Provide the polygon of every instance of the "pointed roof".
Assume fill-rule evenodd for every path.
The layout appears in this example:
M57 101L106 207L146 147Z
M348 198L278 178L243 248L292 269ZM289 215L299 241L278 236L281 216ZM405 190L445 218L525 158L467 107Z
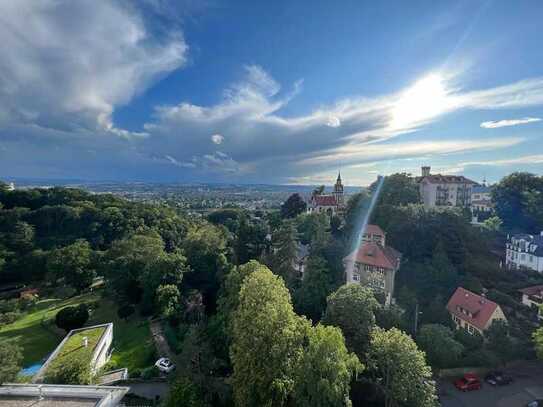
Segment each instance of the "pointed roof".
M487 327L488 323L494 312L499 305L485 297L476 294L461 287L458 288L450 299L447 305L448 311L459 318L468 322L478 328L483 330ZM466 315L462 310L469 311L470 315Z
M338 171L338 176L336 182L336 183L340 183L342 182L341 175L340 171Z
M345 260L353 260L358 263L394 270L398 268L401 256L401 254L392 248L380 246L374 242L363 242L357 250L353 251L350 255L345 258Z

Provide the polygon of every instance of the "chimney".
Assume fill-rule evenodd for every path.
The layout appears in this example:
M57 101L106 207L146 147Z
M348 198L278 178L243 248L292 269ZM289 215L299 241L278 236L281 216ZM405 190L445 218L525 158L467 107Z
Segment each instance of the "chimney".
M430 174L431 166L422 166L421 169L421 173L423 177L431 175Z

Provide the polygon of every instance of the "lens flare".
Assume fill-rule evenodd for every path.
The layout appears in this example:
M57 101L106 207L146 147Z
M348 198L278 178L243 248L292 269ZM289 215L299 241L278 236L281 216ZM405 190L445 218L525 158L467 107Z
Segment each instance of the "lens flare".
M349 253L352 253L358 249L362 241L362 237L369 221L372 212L375 206L381 191L384 181L384 177L379 175L376 188L371 197L369 205L366 209L364 206L364 202L360 202L359 207L357 210L358 214L355 220L354 237L352 240L352 246ZM345 272L347 276L353 273L356 256L348 256L350 257L345 266Z

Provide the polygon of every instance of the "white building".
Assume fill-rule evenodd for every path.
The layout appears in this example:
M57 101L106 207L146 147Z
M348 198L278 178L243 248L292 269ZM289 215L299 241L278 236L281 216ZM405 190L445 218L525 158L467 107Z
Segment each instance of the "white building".
M508 234L506 245L506 267L516 269L527 269L543 273L543 232L539 235L520 234L509 236Z
M471 202L472 211L477 212L491 212L493 209L491 194L491 188L483 183L483 185L472 187Z
M532 308L537 309L539 320L543 319L543 314L541 308L542 303L543 305L543 285L533 286L524 288L519 290L522 294L522 304L528 307Z
M463 176L434 174L430 174L430 166L422 167L422 175L416 179L419 185L419 191L422 202L426 208L430 208L442 206L458 207L467 208L471 206L471 199L472 189L477 183L468 179Z

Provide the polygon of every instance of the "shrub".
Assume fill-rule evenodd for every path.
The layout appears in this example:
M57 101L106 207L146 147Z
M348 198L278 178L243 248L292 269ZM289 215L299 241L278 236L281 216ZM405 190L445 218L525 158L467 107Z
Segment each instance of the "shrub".
M18 309L19 304L17 299L11 299L9 300L0 300L0 313L4 313L13 312L17 311Z
M129 377L132 378L140 378L142 373L141 369L137 368L133 369L129 372Z
M7 312L5 313L0 314L0 326L10 324L14 322L21 317L21 313L17 312Z
M126 304L118 308L117 313L118 317L122 319L127 320L130 315L134 314L135 310L134 306L130 304Z
M141 378L146 380L157 377L159 376L159 372L157 368L154 366L150 367L148 367L143 369L141 372Z
M91 371L90 364L86 358L80 357L69 357L67 358L57 359L53 361L46 371L44 379L44 383L57 384L64 384L83 385L91 383Z
M62 309L57 313L55 318L55 322L58 327L63 329L67 331L67 332L73 329L81 328L88 320L89 316L88 308L86 304L80 304L79 306L71 307L67 307Z
M189 378L182 377L177 379L172 387L167 400L166 399L165 407L203 407L204 403L202 400L201 394L199 390Z

